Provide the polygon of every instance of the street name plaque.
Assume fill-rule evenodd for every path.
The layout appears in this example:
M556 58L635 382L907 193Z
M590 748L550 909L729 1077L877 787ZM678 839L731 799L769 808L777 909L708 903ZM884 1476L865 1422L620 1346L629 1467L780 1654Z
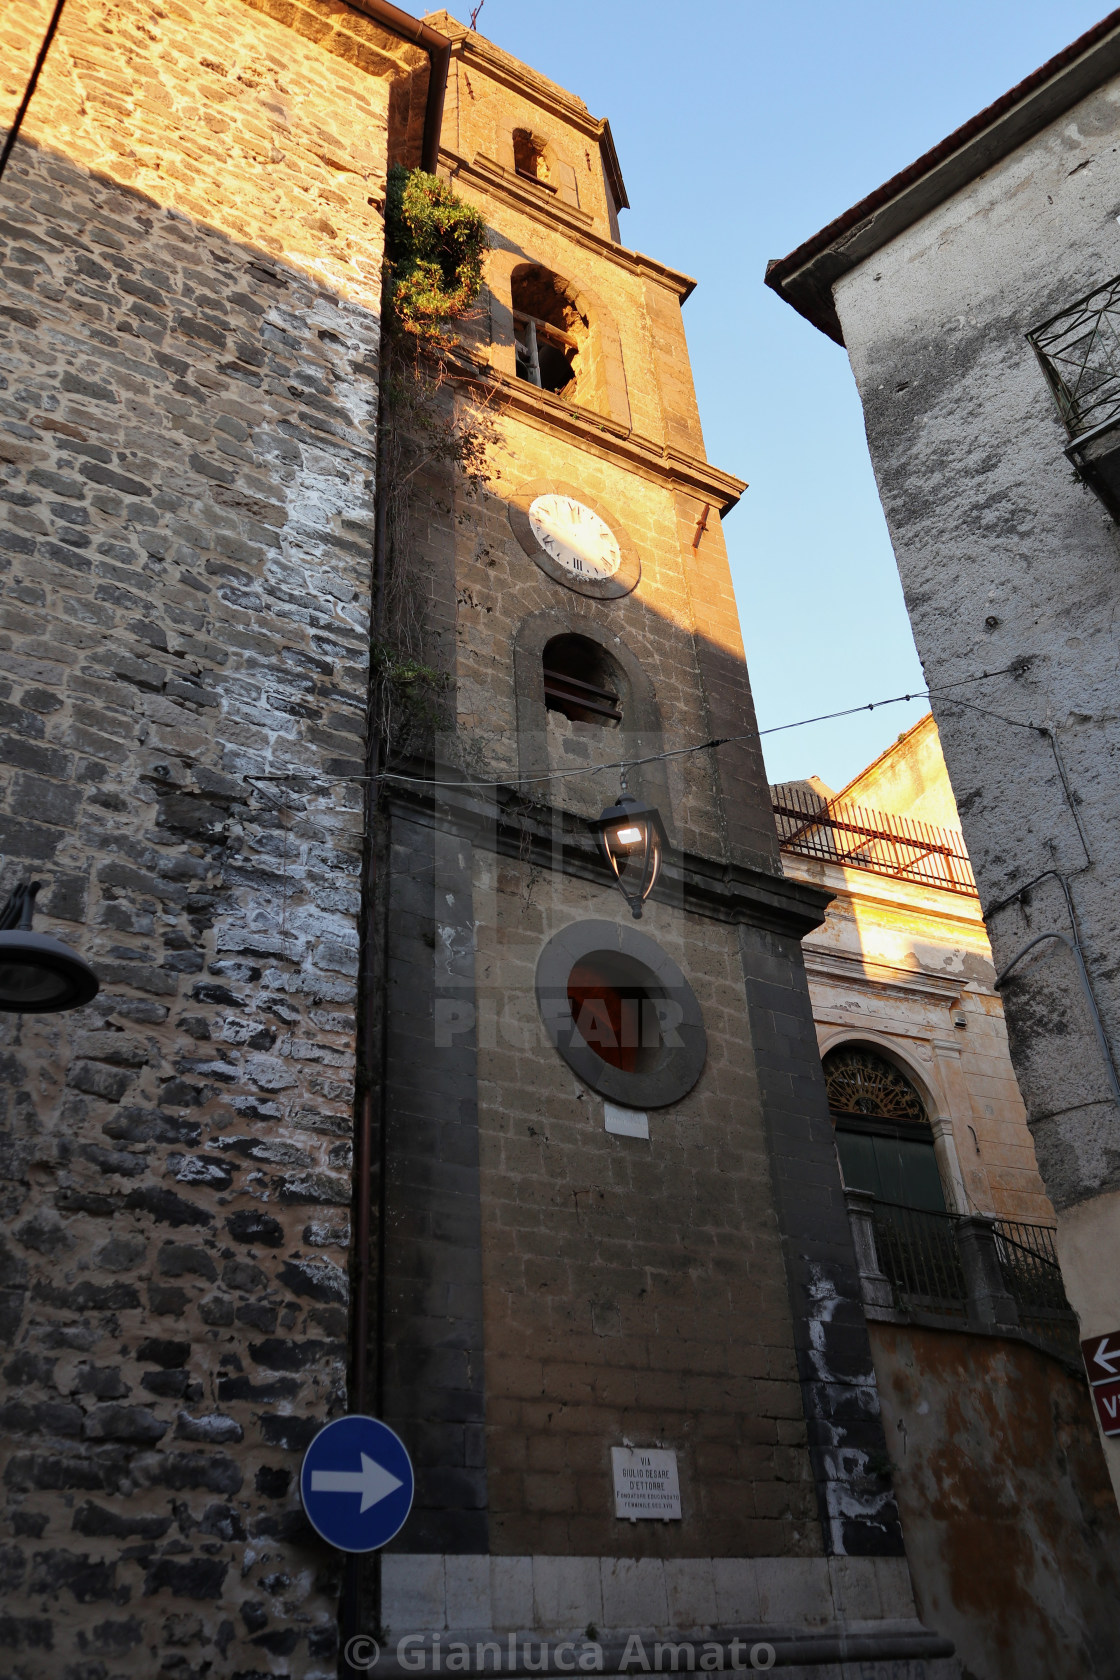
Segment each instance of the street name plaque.
M676 1456L673 1450L615 1447L612 1451L612 1462L616 1516L628 1520L681 1520L682 1515Z

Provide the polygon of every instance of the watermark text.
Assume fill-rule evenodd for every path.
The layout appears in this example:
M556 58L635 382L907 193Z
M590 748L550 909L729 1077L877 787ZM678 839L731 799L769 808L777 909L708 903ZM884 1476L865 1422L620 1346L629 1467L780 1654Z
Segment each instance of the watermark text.
M405 1634L383 1653L374 1638L359 1633L348 1640L344 1652L352 1671L371 1672L380 1665L382 1674L546 1675L593 1674L646 1675L768 1671L777 1661L774 1645L735 1638L728 1640L661 1640L635 1633L608 1642L591 1639L543 1639L512 1633L500 1638L472 1640L434 1634Z

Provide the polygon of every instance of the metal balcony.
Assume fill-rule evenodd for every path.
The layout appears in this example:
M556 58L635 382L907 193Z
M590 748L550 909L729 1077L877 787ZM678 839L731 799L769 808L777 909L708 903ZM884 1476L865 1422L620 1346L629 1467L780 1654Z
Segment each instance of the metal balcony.
M888 812L866 810L834 799L828 801L804 785L790 783L773 785L770 790L780 847L783 851L871 872L917 885L977 897L977 889L962 834Z
M1093 489L1113 517L1120 521L1120 277L1114 278L1027 333L1071 440L1064 451L1084 481Z
M1078 1323L1065 1295L1051 1228L987 1216L935 1212L883 1202L866 1192L847 1189L846 1196L864 1303L871 1316L903 1316L951 1325L955 1321L986 1332L1024 1335L1070 1361L1078 1362Z

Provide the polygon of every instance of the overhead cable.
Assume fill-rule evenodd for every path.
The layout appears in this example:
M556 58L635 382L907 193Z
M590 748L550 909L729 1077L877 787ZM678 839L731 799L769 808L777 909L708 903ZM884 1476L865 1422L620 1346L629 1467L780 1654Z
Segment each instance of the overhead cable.
M318 781L331 785L347 782L391 781L404 784L460 791L481 791L506 787L515 781L521 786L538 784L579 775L590 775L633 768L714 749L725 745L754 740L762 736L833 720L892 705L949 693L958 688L1017 671L1017 665L983 673L938 688L912 692L730 737L716 737L680 748L593 765L554 770L527 777L511 776L489 781L467 780L455 781L409 775L403 772L383 771L373 776L361 775L322 779L316 772L299 771L247 774L244 779L251 782Z

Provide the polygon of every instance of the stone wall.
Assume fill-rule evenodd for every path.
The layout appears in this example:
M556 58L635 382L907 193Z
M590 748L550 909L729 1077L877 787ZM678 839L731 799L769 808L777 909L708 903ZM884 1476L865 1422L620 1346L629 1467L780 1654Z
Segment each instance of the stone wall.
M0 193L0 554L3 566L1 886L42 878L42 927L79 946L101 975L101 996L73 1016L10 1018L3 1030L3 1243L5 1583L11 1594L0 1632L12 1674L331 1672L335 1637L334 1564L305 1526L292 1481L309 1434L344 1401L361 793L344 779L363 770L383 195L390 119L409 132L407 70L424 56L326 8L284 8L287 27L238 0L95 3L68 9ZM46 18L43 6L14 0L0 18L0 99L12 110ZM287 789L247 779L289 767L313 776Z
M662 800L674 842L770 870L777 861L745 660L720 521L744 485L706 460L680 308L694 282L611 238L599 156L601 124L572 96L440 13L431 19L455 41L442 151L456 188L487 218L491 246L478 349L502 383L489 402L495 431L487 495L473 503L457 497L451 519L440 505L418 537L442 579L432 625L456 681L458 734L472 761L491 775L516 775L520 750L513 650L520 624L547 611L594 624L638 660L654 690L668 748L722 734L738 738L714 760L703 754L667 765ZM528 560L510 527L510 504L523 484L560 480L595 504L641 554L642 578L631 596L595 601L559 585ZM511 307L512 273L529 262L569 283L612 362L599 407L582 409L515 378ZM513 172L512 134L525 126L577 165L581 206L574 208ZM609 730L579 725L549 740L557 770L614 758L634 747ZM587 814L603 808L603 779L571 778L551 791L558 803Z
M1067 437L1025 332L1114 275L1120 262L1109 159L1120 127L1120 85L1100 90L839 281L835 297L864 405L869 443L919 649L932 689L986 671L1008 671L963 693L967 707L935 691L933 704L970 854L986 908L1055 868L1071 880L1090 972L1113 1042L1120 1034L1120 998L1114 954L1120 931L1120 900L1116 894L1115 641L1111 622L1117 563L1117 529L1062 454ZM1012 1047L1048 1191L1059 1209L1120 1183L1120 1159L1108 1144L1117 1114L1072 954L1057 943L1021 971L1005 996ZM1061 885L1049 876L1027 897L988 917L997 969L1041 931L1070 932ZM1073 808L1048 738L1023 723L1056 728Z
M745 1013L736 933L661 904L648 910L641 926L680 964L700 998L709 1037L709 1058L699 1082L682 1100L649 1114L649 1141L607 1134L601 1099L560 1062L535 1009L534 972L540 947L559 928L574 921L616 915L611 890L559 879L534 880L529 868L479 852L476 863L480 1132L491 1520L494 1552L622 1556L771 1556L817 1552L819 1536L781 1249L766 1163L766 1141ZM614 1516L609 1448L626 1440L672 1446L678 1453L684 1522L630 1524Z
M455 710L439 752L479 779L424 814L448 849L429 885L429 841L402 839L388 933L398 1090L389 1091L386 1236L391 1411L424 1463L425 1511L393 1545L395 1555L803 1556L824 1550L896 1552L901 1544L882 1457L872 1371L797 941L820 904L783 883L719 517L743 486L705 460L679 307L692 282L613 241L601 199L578 213L503 163L505 137L522 125L578 157L599 133L581 104L441 15L455 46L444 152L456 189L479 207L491 231L487 297L471 345L494 372L489 484L476 496L432 473L416 477L409 556L430 578L429 651L452 680ZM707 742L715 734L735 743L631 772L695 867L751 891L792 893L762 932L760 903L697 907L667 889L643 920L697 989L708 1034L708 1062L695 1091L650 1119L651 1144L606 1134L600 1099L571 1073L544 1034L532 982L542 944L566 922L626 913L588 866L583 822L616 795L618 773L587 774L593 764ZM568 280L617 350L610 401L592 411L514 377L510 276L528 262ZM524 485L545 481L588 501L641 556L641 577L629 594L593 599L544 570L523 547L510 514ZM591 637L642 677L658 717L646 732L550 722L538 700L537 739L526 738L527 694L548 626ZM613 1514L609 1447L629 1438L677 1445L690 1503L683 1524L621 1523ZM438 1100L407 1075L449 986L438 970L454 957L455 1040L428 1062ZM472 901L456 847L468 839L475 851ZM523 811L492 785L522 781ZM481 1225L481 1314L471 1244ZM571 772L552 784L529 779L525 768ZM754 1070L760 1044L769 1084L763 1097ZM422 858L416 882L402 876L407 857Z
M581 217L502 163L502 135L524 125L560 146L590 146L585 108L442 15L436 22L452 36L455 100L442 151L458 192L479 207L490 229L489 294L472 346L494 370L489 485L474 497L434 475L416 477L410 557L429 569L431 659L453 678L453 726L439 751L480 779L479 794L447 797L474 806L474 964L463 966L459 1062L437 1051L444 1112L405 1079L390 1100L386 1265L397 1316L387 1346L417 1347L403 1426L444 1494L427 1543L409 1527L394 1549L430 1557L454 1552L772 1556L820 1551L898 1551L897 1521L887 1485L870 1466L881 1431L799 955L793 909L776 950L733 932L740 912L688 915L669 893L644 918L701 993L710 1059L693 1094L650 1122L658 1144L630 1147L601 1129L601 1101L576 1081L544 1036L531 977L548 932L578 917L625 915L617 897L589 885L575 833L616 794L616 774L585 774L595 763L734 736L734 745L633 770L633 782L661 807L673 840L716 875L743 864L754 886L782 879L719 517L743 486L705 460L679 306L693 282L611 241L602 207ZM571 283L599 323L612 326L628 415L579 407L513 376L509 276L528 261ZM595 638L646 682L660 727L551 726L539 703L539 740L526 739L527 632L533 633L537 688L546 626ZM527 554L510 515L522 486L545 481L586 499L641 557L641 578L627 595L595 599L565 585ZM400 882L400 912L390 915L390 961L400 961L400 1043L420 1053L434 1005L423 936L438 955L459 947L465 896L458 863L432 885L427 921L412 882ZM691 1503L683 1525L620 1524L613 1513L608 1449L630 1435L678 1442ZM518 817L486 788L505 777L535 803L513 863L498 829ZM479 1170L484 1347L480 1347L467 1194ZM752 1009L766 1050L769 1096L756 1091ZM782 1215L765 1162L774 1146L782 1153ZM485 1467L475 1430L485 1358ZM525 769L580 772L546 786ZM477 1108L477 1141L451 1120ZM479 1075L466 1044L476 1004ZM439 806L426 820L463 831ZM392 1115L398 1103L425 1148Z
M690 744L708 738L708 721L698 669L690 595L683 569L673 498L665 487L637 479L625 462L596 459L573 442L506 419L492 456L497 475L482 504L468 508L443 551L443 562L454 561L458 602L456 663L460 729L467 748L490 775L503 773L516 780L529 743L519 731L515 646L522 626L551 613L557 633L584 633L589 624L604 635L608 649L620 644L650 681L662 723L662 733L644 742L632 731L569 723L550 712L547 739L533 756L553 770L577 771L589 765ZM566 482L603 506L643 554L643 577L633 597L622 601L591 601L556 584L523 553L508 520L511 493L524 482ZM660 780L659 800L674 842L712 854L723 850L719 800L711 755L702 754L636 772L636 786ZM566 808L594 817L617 792L617 777L570 774L552 787L532 790Z
M1120 1578L1120 1523L1094 1436L1091 1406L1084 1384L1058 1361L1018 1342L879 1322L870 1329L890 1453L919 1613L926 1625L953 1638L967 1674L978 1680L1017 1680L1039 1673L1061 1680L1112 1680L1120 1670L1115 1653L1114 1610Z
M45 925L78 941L104 980L85 1015L11 1022L6 1287L11 1617L0 1624L21 1680L46 1673L313 1674L332 1668L337 1565L306 1529L292 1483L301 1447L345 1397L346 1284L361 852L373 464L384 166L414 141L423 103L423 58L333 5L93 3L64 25L0 200L5 281L2 404L5 513L5 877L44 876ZM594 282L610 411L592 419L509 380L502 388L495 493L472 507L447 483L417 481L414 562L431 566L429 633L439 664L456 678L460 758L514 777L514 616L578 601L514 551L508 479L543 457L613 499L645 549L644 593L624 603L625 622L675 730L744 738L668 771L667 815L693 855L689 891L723 897L713 920L660 903L648 925L685 953L708 1015L709 1059L696 1104L645 1171L571 1124L575 1085L549 1047L534 1066L484 1039L483 1119L476 1127L473 1043L431 1058L437 986L457 997L475 980L474 942L513 928L523 942L485 987L524 990L537 903L565 917L606 895L585 854L556 864L491 852L494 890L427 800L419 842L393 814L397 897L389 899L379 1403L408 1426L421 1475L411 1546L435 1557L532 1546L616 1548L580 1430L549 1428L543 1399L518 1423L517 1342L544 1328L559 1404L595 1370L599 1467L606 1426L676 1429L699 1496L682 1549L780 1555L898 1548L870 1368L796 943L820 896L781 880L718 520L741 486L704 461L678 304L691 282L609 241L598 186L561 236L540 203L496 226L489 316L502 372L501 266L520 249ZM620 1171L595 1234L597 1285L574 1219L591 1142L602 1177ZM552 1201L528 1129L500 1153L511 1116L530 1127L534 1072L566 1188ZM568 1295L518 1297L508 1259L548 1263L552 1243L572 1258ZM543 103L589 143L599 130L568 97L525 72L521 106ZM482 1433L482 1353L495 1373L490 1514ZM22 2L3 14L17 56L42 20ZM478 197L489 167L465 138L458 185ZM769 1112L783 1190L775 1207L761 1124ZM466 136L470 76L456 66L456 134ZM769 1096L755 1098L751 1057L763 1044ZM518 192L496 162L495 205ZM625 1229L630 1255L612 1253L611 1223ZM295 767L307 782L253 781ZM495 1338L482 1348L482 1288Z

